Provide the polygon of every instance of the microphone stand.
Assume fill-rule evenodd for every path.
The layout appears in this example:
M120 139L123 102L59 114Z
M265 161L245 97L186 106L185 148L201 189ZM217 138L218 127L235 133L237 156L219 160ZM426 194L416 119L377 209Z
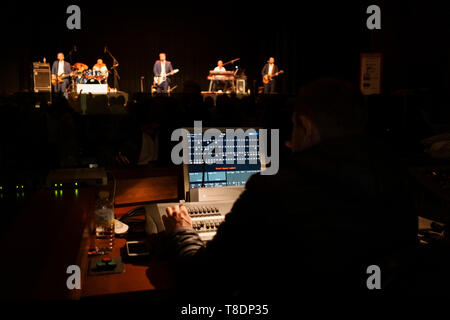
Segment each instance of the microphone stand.
M76 91L74 87L74 80L72 74L70 77L70 83L69 88L67 88L69 92L69 90L73 93L75 91ZM71 50L70 49L68 56L69 54L69 60L71 68L73 63L72 59L72 56L74 49L75 46L73 46Z
M71 66L72 64L72 59L73 49L71 49L68 54L69 55L69 59Z
M113 65L111 69L113 70L114 74L114 88L117 90L119 90L119 86L118 81L120 78L119 74L118 73L117 68L119 65L118 61L115 58L110 52L106 46L105 48L105 52L109 54L109 55L113 60Z
M235 64L233 63L237 61L241 59L239 58L235 58L237 59L234 59L223 64L223 66L224 66L231 63L233 64Z
M237 59L234 59L223 64L223 66L224 66L231 63L232 64L233 64L237 61L241 59L239 58L235 58ZM236 87L235 80L236 82L235 78L233 81L232 79L232 88L233 92L236 92ZM235 76L238 70L236 69L234 73L233 72L233 76Z

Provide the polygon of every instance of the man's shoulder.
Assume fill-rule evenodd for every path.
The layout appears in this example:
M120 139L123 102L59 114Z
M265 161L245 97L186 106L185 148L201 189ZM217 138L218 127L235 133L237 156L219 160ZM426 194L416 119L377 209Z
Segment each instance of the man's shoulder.
M261 188L273 190L278 190L284 186L288 185L292 185L297 178L296 170L290 170L290 168L280 168L277 174L273 175L265 175L260 173L252 175L248 180L246 184L246 189L261 189Z

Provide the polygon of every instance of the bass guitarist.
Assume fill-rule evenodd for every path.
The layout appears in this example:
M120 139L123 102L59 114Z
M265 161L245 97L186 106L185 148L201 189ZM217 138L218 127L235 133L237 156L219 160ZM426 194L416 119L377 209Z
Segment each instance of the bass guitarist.
M268 61L264 66L261 72L262 77L268 79L267 83L264 83L264 94L272 94L276 93L276 81L272 76L278 73L278 68L275 64L275 59L271 56Z
M61 93L68 99L68 95L67 90L69 86L69 77L71 76L72 72L70 63L64 61L64 54L60 52L57 55L57 60L53 62L52 69L52 81L54 92Z

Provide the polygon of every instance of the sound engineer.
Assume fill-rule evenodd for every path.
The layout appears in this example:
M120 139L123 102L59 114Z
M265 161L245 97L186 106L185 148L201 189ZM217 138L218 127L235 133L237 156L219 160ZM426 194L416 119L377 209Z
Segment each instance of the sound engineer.
M402 267L410 249L415 247L417 222L407 201L398 169L390 154L364 134L366 113L362 105L359 91L343 80L331 79L320 79L302 88L292 116L293 124L292 139L289 144L293 152L290 159L275 176L255 175L250 178L243 193L219 228L215 238L205 245L191 226L191 220L184 206L166 208L168 215L164 220L177 277L177 292L188 297L218 298L245 297L268 299L288 299L305 293L310 297L358 295L369 294L366 284L367 277L366 268L376 263L383 271L383 279L393 280L391 285L383 288L385 294L403 289ZM401 266L394 271L392 265Z

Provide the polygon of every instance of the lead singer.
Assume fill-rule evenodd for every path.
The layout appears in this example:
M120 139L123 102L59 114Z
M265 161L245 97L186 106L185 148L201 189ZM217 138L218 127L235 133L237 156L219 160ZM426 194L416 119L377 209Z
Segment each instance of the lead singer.
M167 93L170 85L170 77L166 75L173 71L172 67L171 62L166 60L166 54L164 53L160 53L159 56L159 60L156 61L153 68L153 72L155 77L155 84L157 89L157 93Z

